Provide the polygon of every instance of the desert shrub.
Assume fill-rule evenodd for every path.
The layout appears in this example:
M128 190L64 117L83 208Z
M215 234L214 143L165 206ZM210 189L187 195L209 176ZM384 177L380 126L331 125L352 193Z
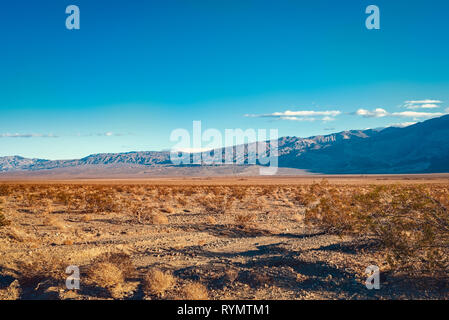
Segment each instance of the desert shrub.
M246 197L248 189L247 188L247 187L234 186L232 189L231 194L230 196L235 199L240 201L244 199Z
M149 221L152 224L157 224L155 225L164 224L168 224L168 218L164 215L159 213L155 213L150 216Z
M234 218L234 223L244 229L248 229L253 226L256 215L253 213L247 213L245 214L237 214Z
M394 270L401 271L406 271L410 274L427 274L433 276L445 276L449 267L449 219L448 206L444 199L447 199L447 190L445 195L422 186L384 186L372 187L368 190L343 192L331 187L315 187L314 191L320 195L319 203L306 211L306 223L318 226L326 232L342 235L347 234L363 237L370 237L378 240L382 247L386 251L387 261Z
M129 205L130 211L131 216L135 222L142 224L146 223L151 221L154 214L154 209L153 207L135 206Z
M12 194L13 192L12 187L8 185L2 184L0 184L0 196L8 196Z
M125 277L123 271L116 265L109 262L99 262L89 269L88 276L89 282L97 286L108 290L112 297L117 296L117 292L121 290L125 281Z
M105 253L96 258L87 268L87 282L93 285L106 289L112 297L117 298L122 294L126 279L133 277L135 274L135 268L129 255L122 253Z
M207 288L202 284L197 282L193 282L195 283L189 283L185 285L182 289L182 298L186 300L205 300L209 299L209 296Z
M177 197L176 200L177 203L182 206L186 206L188 204L188 200L187 200L183 197Z
M11 222L9 220L8 221L4 215L2 207L0 206L0 227L2 227L10 225ZM1 202L0 204L1 205Z
M234 199L230 198L229 198L225 195L213 195L215 196L208 197L204 197L198 201L200 202L200 203L203 207L206 213L211 214L224 214L230 210L232 206Z
M59 258L52 256L40 254L31 258L29 261L23 262L24 261L18 262L18 269L19 273L18 278L21 287L31 288L32 289L37 290L40 283L47 282L52 282L55 284L62 284L64 279L68 276L65 274L66 266L63 261Z
M144 290L146 294L158 295L163 295L166 291L171 289L175 285L176 281L172 274L168 272L164 272L158 269L151 269L148 273L144 280Z
M0 227L2 227L10 225L10 221L6 219L6 218L2 212L0 210Z
M106 193L94 193L90 194L87 194L84 199L85 206L85 210L89 212L101 213L102 212L115 212L119 210L119 206L114 199L113 196Z
M52 216L51 216L44 218L44 223L45 225L54 227L60 230L64 230L66 227L66 226L63 220L60 219Z

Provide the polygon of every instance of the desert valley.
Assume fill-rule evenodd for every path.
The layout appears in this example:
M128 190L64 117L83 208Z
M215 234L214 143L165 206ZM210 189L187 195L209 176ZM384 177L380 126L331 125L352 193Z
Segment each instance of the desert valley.
M449 201L449 175L437 175L381 176L336 176L201 178L171 177L156 179L134 180L0 181L0 299L301 299L447 299L449 295L448 269ZM366 268L372 264L380 268L380 290L369 290L366 286ZM66 285L68 265L80 268L80 290L69 290Z

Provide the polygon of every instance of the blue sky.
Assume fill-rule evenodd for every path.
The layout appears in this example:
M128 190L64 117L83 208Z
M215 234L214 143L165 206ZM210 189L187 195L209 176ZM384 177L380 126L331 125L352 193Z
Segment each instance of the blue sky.
M107 0L29 1L18 0L2 2L0 9L0 156L15 155L53 159L79 158L93 153L167 149L174 145L169 140L171 131L177 128L192 129L192 120L201 120L204 129L249 128L278 128L280 136L308 136L345 130L370 128L420 121L449 112L449 2L445 0L410 1L400 0L342 1L256 0L185 0L181 1ZM81 13L81 30L65 29L65 8L72 4L79 6ZM376 4L381 11L381 30L365 29L365 7Z

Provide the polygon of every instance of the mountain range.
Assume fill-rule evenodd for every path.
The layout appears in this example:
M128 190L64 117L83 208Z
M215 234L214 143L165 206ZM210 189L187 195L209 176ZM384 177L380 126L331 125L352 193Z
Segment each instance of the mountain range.
M279 168L300 169L302 173L341 174L391 174L436 173L449 172L449 114L441 117L428 120L404 128L396 127L390 127L379 129L353 130L305 138L293 137L283 137L278 140ZM82 172L83 170L92 172L96 170L109 171L128 171L136 173L148 170L165 174L164 168L173 168L168 151L149 151L145 152L112 153L108 154L94 154L81 159L67 160L56 160L30 159L17 156L0 157L0 172L5 173L21 172L25 174L31 172L41 172L50 173L65 170ZM235 173L241 174L247 172L241 168L246 166L214 166L198 165L207 169L209 173L220 172L224 174ZM198 166L181 166L185 174L198 172ZM248 158L248 145L245 145L245 152L242 157ZM225 148L215 150L223 153Z

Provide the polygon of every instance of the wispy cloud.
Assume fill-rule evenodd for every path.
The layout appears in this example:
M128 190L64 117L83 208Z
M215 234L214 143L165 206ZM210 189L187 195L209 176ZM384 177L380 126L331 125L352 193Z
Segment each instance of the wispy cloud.
M292 111L288 110L283 112L276 112L268 114L244 114L245 117L270 118L279 120L298 121L315 121L320 120L326 122L335 120L334 116L335 117L341 114L341 111L336 110L326 111L314 111L310 110Z
M403 106L404 108L413 110L414 109L432 109L439 108L442 101L438 100L427 99L425 100L414 100L406 101Z
M122 133L106 132L102 132L98 133L92 133L84 134L78 133L77 136L82 137L90 137L94 136L105 137L119 136L123 136L126 135Z
M52 134L45 134L27 133L2 133L1 135L0 133L0 138L33 138L37 137L42 138L58 138L59 136Z
M378 108L372 111L364 109L359 109L354 113L357 115L362 116L366 118L377 118L389 116L396 117L410 117L415 119L422 118L431 118L443 116L446 113L436 112L424 112L410 111L396 112L390 113L384 109Z
M442 103L442 101L438 100L434 100L428 99L426 100L414 100L406 101L406 103L411 104L421 104L438 103Z
M385 109L381 108L376 108L375 110L371 111L364 109L359 109L354 113L357 115L362 116L366 118L378 118L387 116L389 114Z
M391 113L391 116L402 117L424 118L428 118L439 117L444 115L444 113L436 112L433 113L429 112L423 112L409 111L405 111L403 112L397 112Z

